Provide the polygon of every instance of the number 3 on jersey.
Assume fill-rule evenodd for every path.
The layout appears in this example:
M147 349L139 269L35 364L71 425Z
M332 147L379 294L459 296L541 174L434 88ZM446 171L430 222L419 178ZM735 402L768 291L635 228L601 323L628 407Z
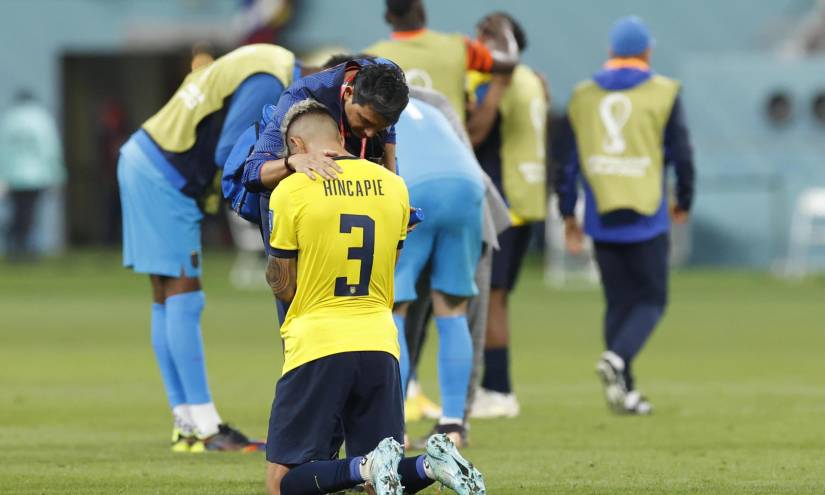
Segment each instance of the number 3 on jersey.
M349 248L347 259L360 261L360 270L358 282L354 284L349 284L346 276L336 278L334 296L364 296L369 294L369 287L373 264L374 256L375 230L375 223L373 219L366 215L340 214L340 233L351 234L354 228L362 229L363 237L362 246Z

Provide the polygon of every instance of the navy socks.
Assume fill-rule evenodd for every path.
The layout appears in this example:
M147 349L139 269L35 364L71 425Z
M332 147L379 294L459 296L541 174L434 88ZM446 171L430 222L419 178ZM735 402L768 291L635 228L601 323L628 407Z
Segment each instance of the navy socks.
M405 493L415 493L429 486L435 482L426 475L424 468L424 455L415 457L405 458L399 463L398 472L401 478Z
M291 469L281 481L281 495L316 495L320 493L326 493L335 492L351 488L362 482L359 474L355 481L351 473L351 463L355 464L355 470L356 476L358 471L357 466L361 458L357 457L353 459L308 462Z
M509 350L506 346L505 348L485 349L484 354L484 371L481 386L485 389L509 395L512 391L509 369Z
M329 493L352 488L364 482L360 475L359 467L362 459L360 456L351 459L309 462L291 469L281 482L281 495L316 495L320 493ZM398 470L405 493L416 493L435 482L428 478L424 470L423 463L424 456L401 459Z

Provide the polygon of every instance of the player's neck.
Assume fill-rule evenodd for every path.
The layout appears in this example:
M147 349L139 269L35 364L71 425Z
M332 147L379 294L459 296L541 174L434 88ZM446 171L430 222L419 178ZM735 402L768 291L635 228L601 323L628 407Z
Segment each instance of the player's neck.
M347 157L352 155L337 141L329 140L331 141L319 141L315 142L312 146L307 149L308 152L316 152L323 153L329 151L336 154L333 156L343 157Z
M413 32L420 31L426 29L426 23L418 19L406 21L400 21L393 24L392 29L394 33L402 32Z

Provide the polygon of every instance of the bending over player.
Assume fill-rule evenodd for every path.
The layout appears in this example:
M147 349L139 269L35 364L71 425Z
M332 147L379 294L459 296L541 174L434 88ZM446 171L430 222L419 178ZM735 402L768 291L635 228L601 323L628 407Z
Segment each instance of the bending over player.
M277 298L292 303L281 331L284 342L284 373L277 385L267 442L267 487L270 495L291 495L329 493L369 482L378 495L416 492L438 481L462 494L485 494L482 475L460 455L452 442L444 434L430 437L425 455L402 459L403 412L398 360L399 350L391 313L393 297L393 272L398 250L406 236L410 202L403 179L378 165L347 154L337 124L323 105L311 99L294 105L284 118L281 130L290 154L335 150L342 171L337 180L315 181L303 174L295 174L282 181L272 194L270 206L271 247L267 278ZM331 440L340 423L344 425L347 459L332 460L341 445Z
M396 126L401 130L398 151L401 174L410 188L412 202L423 209L426 220L411 235L406 248L400 256L396 272L397 290L395 297L394 320L401 336L405 334L405 319L411 302L417 300L416 283L426 266L431 266L431 294L436 325L439 334L438 371L443 410L434 432L448 434L458 444L465 434L463 425L473 360L473 347L467 318L468 300L479 292L474 279L482 248L482 207L485 188L480 167L472 153L456 134L446 117L436 108L423 101L412 99ZM406 340L403 336L400 340L402 383L406 386L410 368Z
M240 48L191 72L167 104L142 125L120 149L118 176L123 216L123 264L138 273L149 275L152 289L151 340L175 422L172 450L179 452L201 452L205 450L240 450L251 444L246 437L223 422L213 402L208 384L200 325L205 299L200 282L202 264L200 226L204 211L217 211L219 197L211 193L215 176L238 137L259 114L264 104L276 102L284 88L302 74L293 53L276 45L256 44Z

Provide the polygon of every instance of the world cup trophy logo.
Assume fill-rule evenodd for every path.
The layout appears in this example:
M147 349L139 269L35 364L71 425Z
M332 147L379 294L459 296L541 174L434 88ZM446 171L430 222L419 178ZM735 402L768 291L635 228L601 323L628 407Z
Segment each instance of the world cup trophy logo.
M613 154L621 154L625 152L626 148L626 142L623 135L622 130L627 123L632 113L632 103L629 97L622 93L610 93L602 99L599 108L600 115L606 134L603 144L603 149L606 153Z

